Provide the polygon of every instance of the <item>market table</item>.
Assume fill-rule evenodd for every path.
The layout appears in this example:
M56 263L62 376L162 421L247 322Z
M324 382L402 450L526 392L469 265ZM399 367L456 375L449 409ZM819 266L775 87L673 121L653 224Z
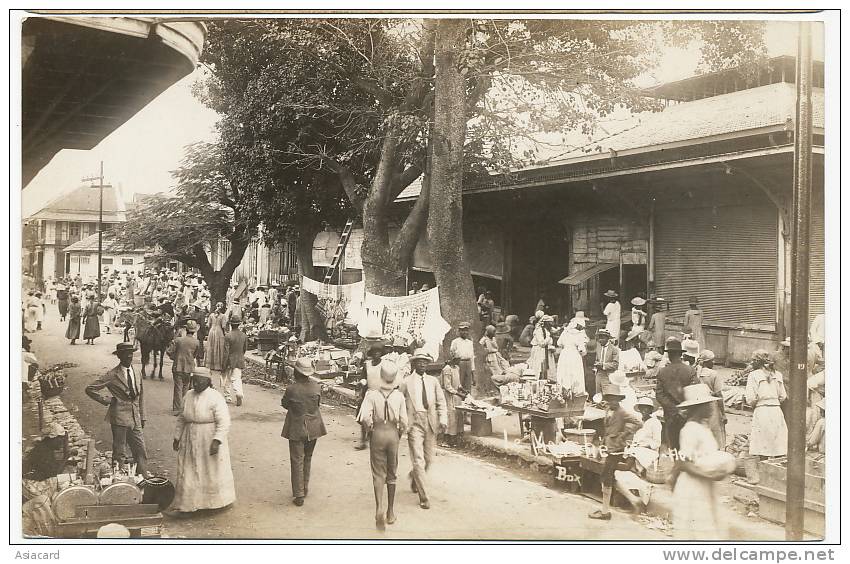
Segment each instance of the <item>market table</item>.
M461 406L455 406L455 410L463 414L470 414L470 426L472 436L481 437L491 436L493 434L492 421L487 415L485 411L469 407Z
M558 442L559 433L556 424L556 419L574 417L575 411L566 408L564 409L550 410L546 411L525 407L516 406L512 404L502 404L499 406L507 411L516 412L520 418L520 428L524 434L522 415L529 415L531 419L531 439L532 451L536 453L537 449L541 446L539 438L542 438L542 444L554 443Z

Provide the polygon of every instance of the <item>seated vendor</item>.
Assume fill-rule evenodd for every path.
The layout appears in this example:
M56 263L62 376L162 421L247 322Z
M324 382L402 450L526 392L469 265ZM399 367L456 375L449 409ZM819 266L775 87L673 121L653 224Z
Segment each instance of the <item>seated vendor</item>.
M820 453L825 453L825 400L820 400L816 405L811 408L811 416L807 418L807 450Z
M615 479L614 473L618 466L624 462L624 451L633 438L635 432L641 424L633 411L628 411L620 404L625 397L618 386L609 383L603 387L602 398L608 406L608 413L605 419L605 428L603 442L607 454L604 459L604 464L600 478L602 485L602 508L587 515L592 519L607 520L611 519L610 505ZM640 506L634 509L641 510Z
M643 421L643 426L636 431L632 440L625 452L628 461L632 461L632 468L628 470L618 470L614 471L615 487L631 504L636 514L644 513L649 502L653 486L642 478L647 470L655 467L658 459L662 433L662 424L655 415L656 407L651 397L641 397L634 406L635 411L639 412Z

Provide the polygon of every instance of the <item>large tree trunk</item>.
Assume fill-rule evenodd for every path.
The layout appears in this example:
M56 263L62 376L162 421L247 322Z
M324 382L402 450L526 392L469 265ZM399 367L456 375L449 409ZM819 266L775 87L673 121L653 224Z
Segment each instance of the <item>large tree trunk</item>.
M205 276L205 280L209 289L211 298L210 299L211 306L214 308L215 305L220 302L226 305L226 295L231 279L232 273L226 273L223 271L216 271L210 279Z
M316 308L318 298L313 294L303 291L303 282L300 295L301 303L301 342L312 340L326 340L327 336L323 317ZM316 233L311 231L300 234L297 240L296 247L298 262L299 276L306 276L314 280L318 278L315 274L312 258L313 243Z
M472 337L475 344L476 367L473 397L487 396L495 389L486 371L483 350L478 341L482 332L477 309L472 278L463 245L462 200L462 185L464 166L463 154L466 131L464 78L459 67L459 55L464 45L467 21L463 20L441 20L437 27L435 67L434 125L431 140L431 192L427 226L436 281L440 289L442 314L455 329L463 321L472 323ZM456 331L450 331L444 341L444 356L448 351L448 346Z

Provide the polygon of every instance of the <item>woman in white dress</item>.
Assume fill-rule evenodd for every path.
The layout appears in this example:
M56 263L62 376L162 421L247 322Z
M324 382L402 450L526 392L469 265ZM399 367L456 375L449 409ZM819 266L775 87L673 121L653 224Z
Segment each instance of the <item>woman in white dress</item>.
M710 405L718 400L704 384L694 384L683 388L684 401L677 407L687 410L687 420L680 434L680 446L677 459L677 472L673 494L673 525L675 538L685 540L724 540L728 538L720 511L719 493L715 487L715 482L734 470L734 458L731 468L722 469L716 468L709 461L717 458L718 454L732 456L727 453L720 453L715 439L708 424L712 411Z
M769 353L763 350L756 350L753 354L751 364L754 369L748 376L745 394L747 403L753 407L752 429L750 434L749 455L766 457L783 456L787 454L788 432L781 405L787 398L783 375L774 369Z
M537 325L534 330L531 343L531 349L528 361L528 369L537 374L539 379L545 379L553 382L556 381L556 373L557 367L554 355L554 342L551 335L551 325L553 321L552 317L544 314L540 317Z
M557 381L565 390L569 390L574 395L586 394L583 356L586 356L588 338L582 323L574 318L566 327L559 338L557 344L561 351L557 366Z
M184 397L182 410L178 418L172 446L178 454L176 494L170 510L178 512L192 512L204 509L213 509L225 507L233 503L236 498L227 437L230 426L230 418L227 405L222 395L211 387L210 371L204 367L196 367L192 374L192 387Z

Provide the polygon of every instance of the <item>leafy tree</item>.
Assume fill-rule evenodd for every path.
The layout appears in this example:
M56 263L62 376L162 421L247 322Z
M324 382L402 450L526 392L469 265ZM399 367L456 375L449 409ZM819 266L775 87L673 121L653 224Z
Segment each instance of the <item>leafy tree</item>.
M213 302L224 300L233 273L240 263L253 236L257 234L258 224L255 217L245 211L251 202L246 200L243 179L230 177L223 168L219 145L201 142L188 146L180 167L172 173L178 183L171 194L150 198L137 208L129 213L127 221L115 229L116 242L134 246L156 248L160 257L178 260L187 266L198 269L209 287ZM222 238L230 242L230 253L218 271L214 269L207 254L210 243Z
M702 49L702 70L752 66L763 54L760 22L687 22L503 19L448 19L436 20L340 18L336 19L230 20L211 25L206 59L214 73L209 88L213 107L247 132L238 143L261 151L280 167L271 174L273 190L339 187L363 220L364 242L361 251L367 288L386 295L400 294L415 245L426 223L444 314L451 323L472 319L480 334L468 264L463 252L462 187L471 177L504 172L544 160L539 149L546 144L544 134L593 133L599 120L623 108L635 112L661 109L657 100L647 97L638 80L658 62L666 45L695 45ZM423 190L413 206L400 212L398 236L390 238L394 201L402 190L421 174Z

